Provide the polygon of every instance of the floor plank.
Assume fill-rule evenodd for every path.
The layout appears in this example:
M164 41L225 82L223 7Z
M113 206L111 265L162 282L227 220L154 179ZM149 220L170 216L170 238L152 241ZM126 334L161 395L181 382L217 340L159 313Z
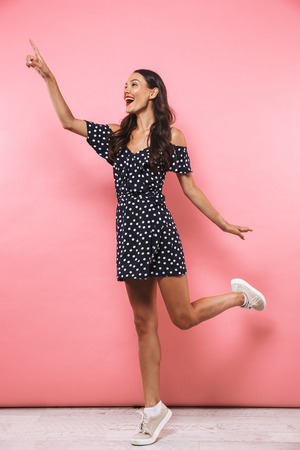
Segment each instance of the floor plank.
M162 432L159 440L150 448L154 450L280 450L300 450L300 410L295 408L172 408L173 416L167 426ZM1 408L0 413L0 450L123 450L137 448L130 445L130 438L135 432L139 417L135 408Z

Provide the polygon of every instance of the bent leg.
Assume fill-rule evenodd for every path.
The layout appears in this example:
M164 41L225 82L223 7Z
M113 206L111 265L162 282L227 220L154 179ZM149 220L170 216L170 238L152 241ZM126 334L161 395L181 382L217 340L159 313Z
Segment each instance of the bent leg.
M158 323L156 303L156 280L152 278L145 280L126 280L126 287L128 296L133 310L135 325L138 337L139 353L139 359L144 391L145 403L145 407L151 407L156 405L160 400L160 361L161 355L160 344L157 331L158 327Z
M240 292L232 292L211 297L207 297L199 299L191 303L190 300L188 284L188 280L186 275L182 275L177 277L167 277L159 278L158 281L159 287L169 314L171 319L175 325L182 329L188 329L204 321L212 318L233 307L242 305L244 301L244 295Z

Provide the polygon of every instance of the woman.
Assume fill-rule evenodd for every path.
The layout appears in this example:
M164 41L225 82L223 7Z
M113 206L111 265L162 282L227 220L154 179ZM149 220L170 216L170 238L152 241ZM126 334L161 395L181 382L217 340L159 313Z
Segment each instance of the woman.
M64 128L87 138L88 143L113 167L117 199L117 279L125 282L127 292L133 311L139 346L139 358L144 391L145 405L138 432L130 442L134 445L145 445L152 444L172 415L171 411L161 402L159 384L161 351L157 331L156 288L159 287L171 319L178 328L186 330L233 307L239 306L263 310L267 304L263 295L243 280L235 279L231 281L232 292L190 302L186 268L181 243L173 219L165 205L162 188L167 171L175 172L185 195L199 210L222 230L244 239L244 234L252 230L248 227L232 225L219 214L193 180L184 136L180 130L171 126L174 116L168 104L165 85L156 73L146 70L138 70L131 74L125 85L124 94L127 115L120 124L99 125L75 118L62 97L55 79L34 43L30 41L35 54L27 56L26 64L37 71L45 81L56 112Z

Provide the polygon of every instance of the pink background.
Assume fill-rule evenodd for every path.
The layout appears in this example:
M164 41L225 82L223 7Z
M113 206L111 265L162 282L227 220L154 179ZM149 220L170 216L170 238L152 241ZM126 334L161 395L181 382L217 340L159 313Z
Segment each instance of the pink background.
M265 293L269 308L261 314L237 308L188 332L177 330L171 322L159 297L160 331L163 351L162 374L162 398L167 404L188 405L300 406L299 317L300 312L299 275L300 57L300 3L292 0L193 0L165 2L75 0L0 0L1 74L0 150L1 186L0 245L1 249L0 358L0 406L129 405L142 403L142 392L137 356L137 342L130 309L123 284L115 281L115 200L111 169L82 138L62 130L54 113L43 80L25 66L25 57L30 51L28 37L34 39L56 76L62 91L74 114L78 117L100 122L117 122L126 114L122 97L124 82L135 68L149 68L160 73L168 87L170 102L177 112L177 126L185 132L196 180L220 212L230 221L253 227L255 231L243 242L234 236L223 233L196 210L182 194L175 175L169 174L165 190L168 205L177 223L185 249L192 299L228 291L231 277L243 277Z

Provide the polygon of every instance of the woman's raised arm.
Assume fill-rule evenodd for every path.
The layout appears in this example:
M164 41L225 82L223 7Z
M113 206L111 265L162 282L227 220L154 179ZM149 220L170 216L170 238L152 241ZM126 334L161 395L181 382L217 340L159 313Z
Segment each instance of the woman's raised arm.
M32 40L29 41L34 51L34 55L27 55L26 62L27 67L35 69L44 80L47 86L54 108L63 127L64 128L87 138L87 128L85 120L76 119L66 103L59 89L58 85L54 76L45 62L38 49Z

